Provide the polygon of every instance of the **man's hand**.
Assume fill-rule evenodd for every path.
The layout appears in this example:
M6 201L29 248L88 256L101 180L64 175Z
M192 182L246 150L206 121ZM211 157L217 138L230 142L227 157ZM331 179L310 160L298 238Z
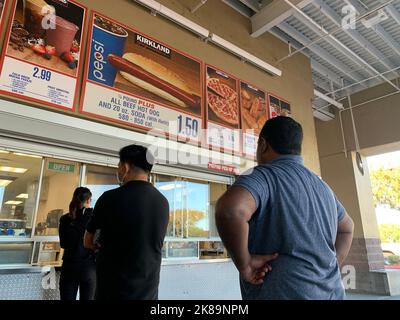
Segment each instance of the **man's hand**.
M270 272L272 269L268 262L275 260L278 256L278 254L274 254L272 255L252 255L247 265L240 270L239 271L242 278L246 281L252 284L256 285L264 283L264 278L267 272Z

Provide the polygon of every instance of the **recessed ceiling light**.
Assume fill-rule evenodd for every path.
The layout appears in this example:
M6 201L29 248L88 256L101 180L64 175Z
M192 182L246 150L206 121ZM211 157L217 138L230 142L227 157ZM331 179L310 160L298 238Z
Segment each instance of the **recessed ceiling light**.
M23 168L9 167L5 166L0 166L0 171L4 172L19 173L24 173L29 169Z
M22 201L15 201L11 200L4 203L7 205L17 205L22 204Z
M15 198L22 199L28 199L28 194L26 193L22 193L20 194Z
M0 179L0 187L6 187L12 182L14 181L12 180Z

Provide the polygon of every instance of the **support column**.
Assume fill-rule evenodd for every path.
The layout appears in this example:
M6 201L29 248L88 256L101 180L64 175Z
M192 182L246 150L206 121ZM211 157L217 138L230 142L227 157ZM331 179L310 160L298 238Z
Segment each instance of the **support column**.
M324 156L320 157L322 178L329 184L354 221L355 227L353 243L348 257L344 265L349 265L354 266L356 273L356 285L354 289L348 289L348 291L385 295L390 294L387 278L384 269L384 259L380 243L379 231L373 201L371 185L367 163L365 158L363 159L364 167L364 175L362 175L357 166L355 152L349 152L347 158L344 153Z

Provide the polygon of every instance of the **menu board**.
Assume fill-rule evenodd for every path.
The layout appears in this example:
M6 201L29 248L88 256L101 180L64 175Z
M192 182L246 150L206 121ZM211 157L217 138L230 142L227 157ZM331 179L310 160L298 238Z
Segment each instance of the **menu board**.
M290 103L278 97L271 95L270 94L268 98L269 100L270 118L273 118L279 116L286 116L290 117L291 115L291 107Z
M7 35L0 66L0 91L17 97L72 111L77 94L78 74L81 57L81 45L86 9L74 1L58 0L18 0L13 2L13 12L8 26Z
M200 131L203 125L202 92L202 65L201 61L186 55L162 43L104 16L93 12L91 19L90 47L88 51L85 87L80 112L95 117L133 126L140 129L164 132L171 136L196 142L200 142Z
M244 155L255 158L258 140L261 130L268 119L268 114L266 102L266 93L254 86L241 81L240 86L240 95L241 117L241 123L243 142L242 148Z
M238 80L225 72L208 65L206 65L206 99L207 121L207 141L209 146L227 151L236 153L240 152L240 122L239 107Z

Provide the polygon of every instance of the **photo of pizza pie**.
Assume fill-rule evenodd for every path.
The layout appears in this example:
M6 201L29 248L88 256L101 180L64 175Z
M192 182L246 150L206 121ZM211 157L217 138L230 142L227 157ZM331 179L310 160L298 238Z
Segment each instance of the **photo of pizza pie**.
M234 126L238 126L239 122L238 97L237 92L217 78L209 78L207 81L207 99L209 108L214 114L218 119L226 123Z

